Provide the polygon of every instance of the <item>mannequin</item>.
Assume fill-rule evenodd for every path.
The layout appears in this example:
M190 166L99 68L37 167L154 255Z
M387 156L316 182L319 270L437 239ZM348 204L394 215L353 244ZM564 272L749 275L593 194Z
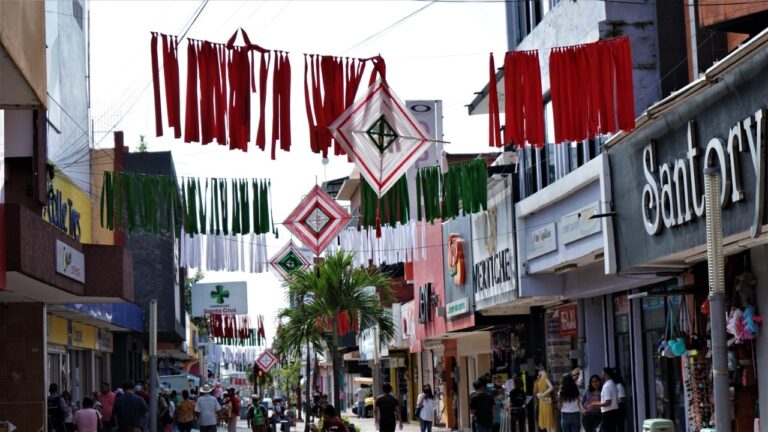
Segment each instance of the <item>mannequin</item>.
M553 390L553 386L544 367L543 363L539 363L537 367L538 373L537 380L535 381L533 389L538 401L538 410L537 425L538 429L545 429L549 432L555 432L556 428L556 424L554 415L552 395Z

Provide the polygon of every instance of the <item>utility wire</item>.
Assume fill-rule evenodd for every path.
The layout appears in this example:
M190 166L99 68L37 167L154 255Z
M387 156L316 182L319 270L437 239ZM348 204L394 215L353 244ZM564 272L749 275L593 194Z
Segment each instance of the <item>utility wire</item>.
M352 51L357 48L361 47L369 43L375 39L383 35L401 24L407 20L423 11L429 7L435 4L439 0L429 0L429 3L422 7L399 19L393 23L381 30L367 37L361 41L356 44L351 46L342 52L348 53Z

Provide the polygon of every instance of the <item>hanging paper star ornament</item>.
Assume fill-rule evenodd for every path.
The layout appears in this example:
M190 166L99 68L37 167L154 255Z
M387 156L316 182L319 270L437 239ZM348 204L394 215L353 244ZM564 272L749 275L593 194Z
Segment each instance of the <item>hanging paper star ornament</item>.
M408 110L384 81L378 80L371 85L366 93L344 112L329 128L335 139L349 156L377 195L381 198L420 157L429 147L432 142L419 126Z
M338 204L324 191L317 184L287 218L284 223L287 229L293 234L308 248L316 255L322 253L341 230L345 228L351 218L344 208Z
M300 269L310 268L310 262L300 250L293 241L289 241L286 245L271 258L269 262L270 266L278 276L286 280L290 274Z

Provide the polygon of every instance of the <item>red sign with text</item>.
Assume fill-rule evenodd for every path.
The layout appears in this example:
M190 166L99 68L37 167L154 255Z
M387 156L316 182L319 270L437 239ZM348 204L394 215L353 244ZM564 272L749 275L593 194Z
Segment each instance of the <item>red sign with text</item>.
M560 336L578 336L578 329L577 304L569 304L558 309L560 326Z

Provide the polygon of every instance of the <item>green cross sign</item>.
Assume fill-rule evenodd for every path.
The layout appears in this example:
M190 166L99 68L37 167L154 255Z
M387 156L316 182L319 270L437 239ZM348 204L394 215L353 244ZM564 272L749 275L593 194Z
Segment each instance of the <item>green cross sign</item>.
M216 289L210 292L211 298L215 300L217 304L224 304L226 298L229 298L230 294L228 290L225 289L223 285L216 285Z
M384 153L399 136L392 126L389 123L384 115L381 115L371 126L366 132L368 136L381 153Z

